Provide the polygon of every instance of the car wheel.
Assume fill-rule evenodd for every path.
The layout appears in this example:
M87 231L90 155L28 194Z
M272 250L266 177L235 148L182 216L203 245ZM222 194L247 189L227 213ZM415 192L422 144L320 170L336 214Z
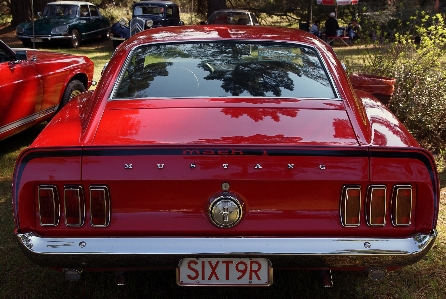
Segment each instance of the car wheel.
M73 29L71 33L71 35L70 44L72 48L76 48L79 47L80 39L80 34L78 30L74 29Z
M74 97L86 91L86 89L82 82L78 80L73 80L68 83L68 84L65 90L61 101L59 105L58 110L59 110L64 106Z

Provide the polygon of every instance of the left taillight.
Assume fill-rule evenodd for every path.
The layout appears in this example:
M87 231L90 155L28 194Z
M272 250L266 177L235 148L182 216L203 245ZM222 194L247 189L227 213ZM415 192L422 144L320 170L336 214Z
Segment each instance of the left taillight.
M66 226L80 227L84 224L85 214L85 199L82 187L80 186L64 186L64 202L65 222Z
M40 221L40 226L57 226L59 222L60 216L60 204L58 190L56 186L50 185L42 185L38 187L38 202Z
M344 186L342 193L341 204L340 208L341 222L343 226L348 227L356 227L360 225L361 200L361 190L360 186Z

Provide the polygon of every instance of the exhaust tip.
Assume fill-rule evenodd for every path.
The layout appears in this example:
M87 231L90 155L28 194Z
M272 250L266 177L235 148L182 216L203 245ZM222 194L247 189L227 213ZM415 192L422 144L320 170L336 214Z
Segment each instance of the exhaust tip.
M64 269L64 274L66 279L70 281L79 281L81 279L82 271L83 270L71 269Z
M126 281L125 272L123 271L117 271L115 277L115 284L118 286L124 286L126 285Z
M373 280L374 281L380 281L386 277L388 272L387 269L383 268L371 268L367 270L369 279Z
M326 288L332 288L333 286L332 274L331 270L321 270L320 273L322 284L323 287Z

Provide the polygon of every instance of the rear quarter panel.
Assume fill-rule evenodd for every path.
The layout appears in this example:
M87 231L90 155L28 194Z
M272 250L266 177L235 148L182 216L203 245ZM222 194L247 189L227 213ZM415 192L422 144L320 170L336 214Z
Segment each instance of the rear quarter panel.
M93 75L94 65L90 59L84 56L78 56L63 54L44 52L36 52L27 54L30 56L35 54L38 60L34 63L37 70L41 75L42 77L44 88L44 100L42 104L42 109L44 109L59 104L67 85L76 75L85 84L86 90L90 87Z

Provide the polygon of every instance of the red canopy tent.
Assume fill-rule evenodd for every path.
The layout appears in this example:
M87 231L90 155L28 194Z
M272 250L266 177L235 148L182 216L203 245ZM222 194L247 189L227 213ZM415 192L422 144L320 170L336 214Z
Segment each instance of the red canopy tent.
M336 5L336 17L337 15L337 6L342 5L357 5L359 1L360 0L316 0L317 2L317 4L324 5Z

